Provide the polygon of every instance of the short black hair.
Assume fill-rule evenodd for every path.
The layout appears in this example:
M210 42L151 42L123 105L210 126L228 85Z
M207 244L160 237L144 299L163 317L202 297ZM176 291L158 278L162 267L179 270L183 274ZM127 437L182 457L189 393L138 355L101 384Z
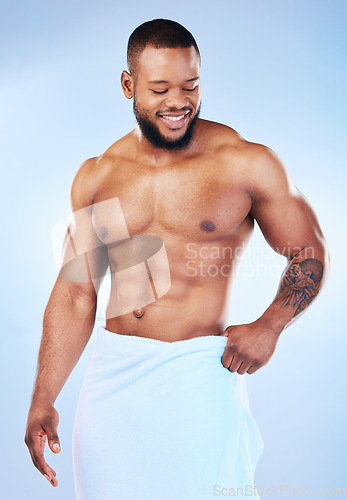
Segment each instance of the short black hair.
M190 32L183 26L175 21L159 18L144 23L137 27L129 37L127 48L127 61L129 72L135 74L138 58L147 45L151 45L157 48L185 48L194 47L201 61L200 53L196 41Z

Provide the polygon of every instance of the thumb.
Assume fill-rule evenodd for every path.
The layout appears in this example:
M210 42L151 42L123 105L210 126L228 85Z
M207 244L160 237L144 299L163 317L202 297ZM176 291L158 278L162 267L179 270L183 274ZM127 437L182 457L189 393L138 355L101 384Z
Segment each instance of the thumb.
M57 427L52 424L45 426L45 429L47 436L48 443L51 450L55 453L59 453L61 450L59 437L57 431Z

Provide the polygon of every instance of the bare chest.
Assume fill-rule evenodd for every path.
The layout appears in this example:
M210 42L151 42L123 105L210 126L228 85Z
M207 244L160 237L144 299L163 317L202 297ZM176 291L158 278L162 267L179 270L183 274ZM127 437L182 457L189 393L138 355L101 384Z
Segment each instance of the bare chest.
M109 174L98 187L94 200L92 220L97 235L106 245L120 238L125 226L130 235L139 234L171 234L184 240L199 241L210 241L232 236L246 218L251 206L251 200L238 173L233 177L232 172L224 176L223 169L218 169L218 165L205 165L197 167L180 167L161 169L133 169L125 167L113 175Z

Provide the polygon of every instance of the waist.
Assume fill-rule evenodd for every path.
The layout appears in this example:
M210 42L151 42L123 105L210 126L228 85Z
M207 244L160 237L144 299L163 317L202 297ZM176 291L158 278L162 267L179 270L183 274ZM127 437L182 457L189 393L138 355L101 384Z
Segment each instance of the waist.
M189 292L186 296L182 296L181 300L173 299L169 293L157 300L145 306L139 307L128 313L114 316L112 306L112 294L110 295L109 304L106 310L106 329L112 332L156 339L168 342L183 340L195 337L209 335L218 336L225 330L229 305L224 296L217 296L217 294L208 294L206 290L201 293Z
M196 349L196 348L209 350L213 346L217 345L226 347L225 346L227 338L220 335L207 334L205 335L197 335L193 337L177 340L163 340L142 335L128 334L110 331L103 326L99 326L98 331L98 337L101 342L108 342L108 345L112 344L116 345L120 344L134 346L138 345L141 346L153 346L166 348L172 346L179 349Z

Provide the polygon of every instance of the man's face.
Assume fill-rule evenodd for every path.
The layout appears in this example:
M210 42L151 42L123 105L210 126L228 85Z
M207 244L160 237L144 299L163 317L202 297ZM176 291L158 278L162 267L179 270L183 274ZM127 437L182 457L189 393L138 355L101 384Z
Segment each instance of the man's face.
M139 58L136 77L134 83L134 95L133 108L135 116L143 136L156 148L179 151L185 148L190 144L201 107L200 74L200 64L199 57L194 47L167 49L159 49L149 46L143 50Z

